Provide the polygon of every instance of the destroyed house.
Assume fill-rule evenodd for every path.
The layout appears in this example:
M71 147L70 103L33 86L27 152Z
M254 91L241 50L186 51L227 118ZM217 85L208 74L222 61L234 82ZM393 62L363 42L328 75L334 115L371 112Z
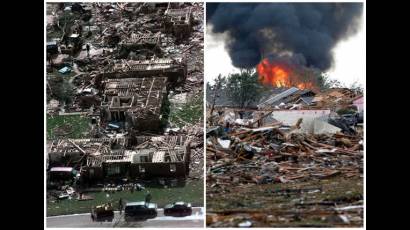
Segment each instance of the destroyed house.
M142 34L138 34L132 33L130 37L127 39L122 40L119 44L121 48L138 50L139 49L149 49L155 51L157 54L160 50L160 37L161 39L160 33L151 34L151 33Z
M189 6L188 8L172 9L168 8L165 12L165 15L171 17L171 21L176 23L185 24L190 24L191 22L191 9Z
M306 105L312 105L315 93L313 91L306 89L302 90L295 87L290 88L273 88L269 90L262 92L258 100L250 101L245 104L245 108L250 109L270 109L282 103L296 103L294 104L300 103ZM215 100L214 101L215 91L211 89L207 89L206 100L207 98L207 106L211 107L214 102L214 108L235 108L242 109L230 99L226 90L222 90L218 92Z
M98 78L102 79L123 78L141 78L146 77L161 76L166 77L168 82L172 85L176 85L185 81L187 73L187 67L186 60L178 59L157 59L155 60L145 60L141 61L127 60L123 60L119 63L114 64L114 65L110 71L99 74Z
M71 167L80 171L84 177L85 181L99 181L107 179L126 178L174 177L183 177L189 174L190 150L190 145L185 136L157 136L153 137L145 136L138 136L133 138L133 146L128 145L129 140L124 138L105 138L83 139L63 139L50 141L48 150L49 168L62 167Z
M165 17L165 31L173 33L177 38L177 39L181 39L190 35L192 24L192 20L191 7L187 8L176 9L172 9L168 8L164 13Z
M183 65L171 59L159 59L155 61L127 61L123 60L112 67L112 71L103 73L98 76L100 84L98 84L104 95L101 104L101 126L110 127L117 129L130 130L138 132L147 131L151 131L155 132L159 131L161 123L161 111L163 104L163 100L167 95L168 86L174 86L178 83L184 81L186 77L186 65Z
M163 98L166 97L167 89L166 91L167 78L163 77L146 77L141 78L130 78L108 79L103 82L104 88L104 96L101 105L101 117L102 125L114 124L114 127L122 128L127 131L130 128L140 131L156 131L160 129L160 121L161 109L163 102Z
M139 136L134 139L136 147L132 149L123 149L115 150L101 154L90 155L87 160L87 177L97 179L95 172L101 169L103 177L107 179L112 178L125 178L123 177L136 178L165 177L183 177L189 174L190 150L189 143L185 136L157 136L153 137Z
M102 153L108 152L112 149L124 148L127 143L125 138L94 138L90 139L63 139L49 140L47 151L48 167L73 167L79 169L86 161L86 157L90 154L97 152Z
M312 101L315 94L315 93L310 90L306 89L302 90L295 87L292 87L278 94L274 94L262 102L257 105L258 108L274 107L279 105L283 103L285 104L290 103L295 103L302 102L309 105Z

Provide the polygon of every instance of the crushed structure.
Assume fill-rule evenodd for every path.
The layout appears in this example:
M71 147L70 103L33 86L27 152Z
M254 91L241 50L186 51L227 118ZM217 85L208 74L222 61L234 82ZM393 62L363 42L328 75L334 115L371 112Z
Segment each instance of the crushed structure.
M67 167L80 168L84 179L89 182L103 181L112 178L120 178L124 177L135 178L170 177L184 177L189 174L190 152L190 143L186 136L157 136L153 137L143 136L139 136L131 139L125 138L70 139L60 139L52 141L48 148L48 164L50 168L63 166Z
M180 9L176 9L168 8L165 12L164 14L165 18L165 27L166 31L173 33L179 40L189 36L190 33L192 28L192 17L191 13L192 7L187 7L189 8Z
M139 61L129 60L122 60L119 62L114 64L111 69L105 72L101 73L96 76L99 79L124 78L137 78L146 77L161 76L166 77L168 82L173 85L179 84L183 82L186 78L187 72L187 67L185 62L181 59L177 60L167 58L169 59L143 60Z
M134 128L140 131L155 131L160 129L160 113L163 102L163 98L166 97L166 85L167 79L164 77L152 77L148 78L126 78L108 79L103 82L104 86L104 96L101 105L101 118L103 123L107 124L111 122L121 123L121 128L128 129Z
M129 39L121 41L119 44L122 47L129 49L152 49L159 48L161 40L161 38L160 33L151 34L153 33L138 34L132 33Z

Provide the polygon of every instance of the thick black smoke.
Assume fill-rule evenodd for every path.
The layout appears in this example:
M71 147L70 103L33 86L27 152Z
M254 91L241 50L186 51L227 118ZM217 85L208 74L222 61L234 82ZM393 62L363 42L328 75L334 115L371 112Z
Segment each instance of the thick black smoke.
M332 66L333 61L332 50L339 41L357 32L363 8L361 3L207 3L207 22L212 24L214 33L228 32L229 38L226 47L234 66L241 68L253 68L265 57L275 57L288 58L297 63L306 66L326 70Z

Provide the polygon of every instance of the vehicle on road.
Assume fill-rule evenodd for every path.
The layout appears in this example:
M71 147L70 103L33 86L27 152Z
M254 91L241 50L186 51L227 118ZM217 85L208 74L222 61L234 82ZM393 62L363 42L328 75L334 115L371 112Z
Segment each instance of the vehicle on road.
M192 208L190 203L180 202L174 202L176 203L166 205L164 208L164 215L166 216L181 217L188 216L192 215Z
M126 204L125 206L124 213L125 213L124 217L125 221L131 221L144 220L153 218L157 217L157 204L153 203L149 203L144 201L139 201L141 202L131 202Z
M112 206L110 203L106 203L108 204L105 204L93 207L91 211L91 217L92 221L99 221L106 222L104 221L112 222L114 217L114 211Z

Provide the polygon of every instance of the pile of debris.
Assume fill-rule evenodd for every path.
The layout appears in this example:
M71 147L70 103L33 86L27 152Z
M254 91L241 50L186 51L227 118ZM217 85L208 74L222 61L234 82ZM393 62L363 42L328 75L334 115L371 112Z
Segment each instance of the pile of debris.
M204 163L204 158L203 153L204 155L203 134L203 126L201 122L196 123L198 124L191 125L187 125L181 128L168 128L166 133L171 136L176 135L182 135L186 136L190 141L190 150L191 152L189 170L190 170L188 178L191 179L203 179Z
M330 89L315 95L315 96L312 100L312 107L315 108L334 108L335 110L347 107L352 104L352 102L356 99L360 97L362 97L362 95L350 89L346 88L334 88Z
M235 119L231 117L235 112L231 112L214 119L225 122L226 126L214 126L207 129L206 147L207 167L207 198L210 202L207 221L207 226L220 227L256 226L260 227L275 226L298 226L299 221L311 218L319 218L316 213L322 213L323 218L329 218L334 215L336 208L341 208L335 204L355 205L357 203L328 201L310 201L314 196L307 199L307 203L322 206L313 210L300 210L300 207L306 207L304 200L309 193L323 193L321 187L308 190L320 181L335 180L359 180L363 178L363 136L361 132L350 134L319 119L298 118L293 125L289 125L293 120L286 116L287 120L278 121L274 120L261 126L262 122L258 120ZM276 191L272 194L252 195L252 192L268 191L265 186L278 185L284 191L285 195ZM286 201L271 208L272 199L280 199L280 197L294 197L302 200ZM361 221L362 205L361 209L355 207L353 216L345 219L356 219ZM304 217L299 217L297 221L292 220L295 212ZM261 206L262 210L254 209L253 204ZM233 194L244 194L239 199ZM275 220L269 220L272 215L277 215ZM352 223L342 221L341 226ZM296 195L289 191L298 190ZM271 113L266 113L261 117L271 115ZM307 190L298 192L300 188ZM359 203L363 198L357 198ZM329 224L327 220L323 223Z
M198 123L198 124L183 128L183 132L186 132L186 135L190 138L191 142L190 141L191 152L190 171L189 178L194 179L203 179L204 175L203 173L204 171L204 158L203 154L204 154L203 131L203 127L202 123Z
M220 137L210 134L207 140L208 179L211 187L222 185L226 183L230 184L251 183L272 183L276 182L285 183L295 180L301 180L312 177L319 178L326 178L338 175L342 175L347 177L360 176L363 170L363 142L361 136L350 136L342 133L328 134L309 134L284 131L278 125L254 129L242 128L225 133Z

